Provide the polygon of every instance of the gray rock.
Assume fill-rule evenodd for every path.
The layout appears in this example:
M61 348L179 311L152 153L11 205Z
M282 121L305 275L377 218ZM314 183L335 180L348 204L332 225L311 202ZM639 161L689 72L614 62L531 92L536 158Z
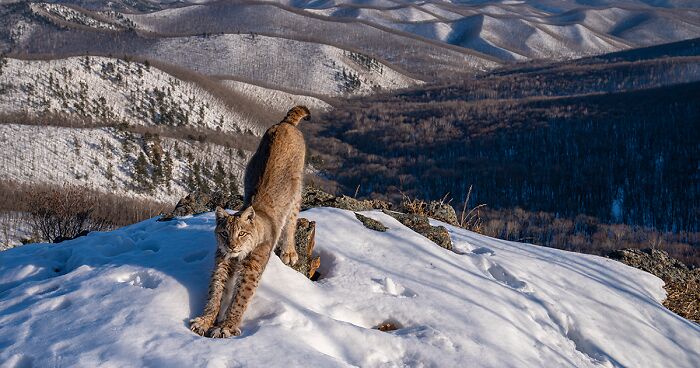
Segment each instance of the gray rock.
M652 274L667 282L679 282L691 279L695 279L700 280L700 269L696 270L691 270L684 264L678 260L669 256L666 252L654 249L622 249L613 251L609 255L609 257L628 265L642 270Z
M355 213L356 218L366 227L372 230L383 232L385 232L388 228L380 222L378 221L358 213Z
M168 221L179 216L195 215L201 213L213 211L218 206L235 210L240 209L243 203L243 197L239 195L229 196L217 192L209 194L201 192L192 192L178 201L173 211L162 215L158 221Z
M455 210L450 204L437 201L431 201L428 205L427 211L427 215L432 218L449 224L455 226L459 226L458 221Z
M324 191L320 189L308 186L305 186L302 191L302 211L310 208L321 207L325 202L330 200L334 198L335 196Z
M345 195L337 196L332 195L317 188L309 187L305 187L302 193L302 210L318 207L331 207L355 211L366 211L374 209L390 209L391 205L389 202L376 199L370 200L359 200Z
M412 214L405 214L391 211L383 210L384 213L393 217L405 226L422 235L434 242L445 249L452 250L452 243L447 230L444 226L433 226L429 224L428 217Z

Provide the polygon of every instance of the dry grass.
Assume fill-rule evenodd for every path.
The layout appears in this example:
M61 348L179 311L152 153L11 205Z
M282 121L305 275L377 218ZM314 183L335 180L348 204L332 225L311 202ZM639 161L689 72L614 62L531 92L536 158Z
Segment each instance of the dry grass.
M667 292L667 297L663 303L666 307L682 317L700 324L700 272L696 271L698 275L695 279L687 280L683 282L668 282L663 286Z
M403 192L401 192L402 199L401 202L401 208L406 212L412 214L423 216L428 216L428 204L426 201L416 198L412 198Z
M473 207L469 209L469 202L471 197L473 186L470 185L467 195L464 201L461 213L458 220L459 226L468 230L478 233L483 234L483 222L481 216L480 209L486 207L486 204L480 204Z

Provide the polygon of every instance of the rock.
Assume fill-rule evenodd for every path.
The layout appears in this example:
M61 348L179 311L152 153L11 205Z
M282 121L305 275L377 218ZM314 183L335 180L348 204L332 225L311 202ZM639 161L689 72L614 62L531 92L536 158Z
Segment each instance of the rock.
M334 196L317 188L305 186L302 191L302 204L301 208L304 210L311 208L319 207L323 206L323 203L334 198Z
M366 227L372 230L383 232L385 232L388 228L380 222L371 218L365 216L358 213L355 213L356 218Z
M303 274L309 278L313 278L320 265L320 257L313 257L313 249L315 245L315 222L300 217L297 221L297 226L295 234L295 246L299 257L297 263L290 267ZM281 250L279 247L274 252L279 256Z
M215 210L216 206L236 210L240 209L243 203L243 197L239 195L230 196L217 192L209 194L197 191L189 194L180 200L175 207L170 213L164 214L160 217L158 221L169 221L176 217L181 216L194 215Z
M397 325L391 322L384 322L374 327L376 329L383 332L388 332L393 331L398 329Z
M683 281L694 275L686 265L676 259L672 258L664 251L653 249L623 249L614 251L609 254L610 258L615 259L630 266L643 270L656 276L667 282L676 282Z
M354 211L367 211L372 209L370 201L360 200L355 199L344 195L339 196L341 197L336 197L331 200L326 202L326 207L332 207Z
M431 226L427 217L413 214L406 214L385 210L383 210L384 213L393 217L405 226L422 235L434 242L445 249L452 250L452 243L447 230L444 226Z
M384 200L376 199L372 199L370 200L366 200L365 203L368 203L373 209L386 210L390 210L394 207L393 206L390 202Z
M62 243L60 242L76 239L76 238L88 235L91 232L88 230L82 230L81 232L76 235L71 237L59 236L53 239L52 243Z
M305 187L302 193L302 210L318 207L331 207L354 211L366 211L374 209L389 209L393 206L389 202L376 199L368 200L359 200L345 195L337 196L327 193L317 188L309 187Z
M416 199L410 200L405 197L400 206L400 212L422 216L426 216L449 224L455 226L459 226L455 210L450 204L439 201L431 201L427 203L425 201Z
M455 226L459 226L458 220L454 208L450 204L439 201L431 201L428 205L427 211L427 215L432 218L449 224Z

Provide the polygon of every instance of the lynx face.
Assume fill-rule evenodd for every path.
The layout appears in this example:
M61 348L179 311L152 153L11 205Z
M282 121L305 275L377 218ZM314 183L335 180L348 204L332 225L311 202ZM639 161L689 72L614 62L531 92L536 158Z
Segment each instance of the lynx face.
M258 245L258 236L256 227L254 222L255 218L255 212L251 206L244 211L234 215L230 215L223 209L217 208L216 213L217 223L215 231L218 249L228 258L238 258L242 259Z

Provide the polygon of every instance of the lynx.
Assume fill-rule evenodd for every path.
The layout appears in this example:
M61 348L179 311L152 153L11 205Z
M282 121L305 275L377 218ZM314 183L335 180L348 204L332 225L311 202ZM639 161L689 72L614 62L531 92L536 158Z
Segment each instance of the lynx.
M207 303L202 315L190 321L190 329L199 335L220 338L240 335L240 325L244 313L254 293L274 247L278 244L281 248L281 258L284 263L292 265L298 260L294 240L297 218L301 203L301 193L305 155L305 144L302 134L297 127L300 121L310 119L310 112L305 106L296 106L290 110L282 121L267 130L246 169L245 180L244 211L231 215L221 208L216 208L216 230L217 247L214 270L211 278Z

